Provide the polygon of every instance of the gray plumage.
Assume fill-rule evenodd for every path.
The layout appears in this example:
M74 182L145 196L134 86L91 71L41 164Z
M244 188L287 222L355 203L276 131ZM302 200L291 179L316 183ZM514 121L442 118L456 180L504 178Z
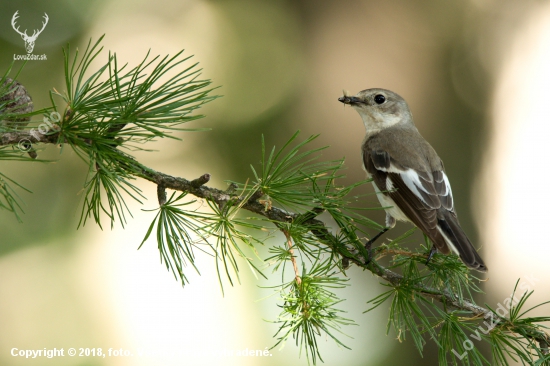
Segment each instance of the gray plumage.
M386 225L393 228L395 220L410 221L427 235L440 253L447 254L454 251L468 267L484 272L488 269L460 226L454 207L452 192L441 160L433 148L420 134L414 124L408 105L399 95L385 89L367 89L354 96L345 96L339 99L343 103L352 105L361 115L367 131L362 147L362 152L364 167L367 173L371 177L381 203L386 209Z

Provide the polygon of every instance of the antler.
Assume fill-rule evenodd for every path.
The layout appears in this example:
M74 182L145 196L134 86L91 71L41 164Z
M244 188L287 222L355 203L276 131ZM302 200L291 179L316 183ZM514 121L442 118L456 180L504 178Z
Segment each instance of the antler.
M45 17L45 22L43 22L43 26L41 30L34 30L33 35L32 34L31 38L37 38L40 33L44 30L49 20L49 18L47 14L45 12L44 19Z
M22 36L28 37L26 33L26 28L24 33L19 31L19 27L17 26L16 28L16 20L19 16L18 15L18 11L16 11L13 16L12 19L11 23L14 30Z

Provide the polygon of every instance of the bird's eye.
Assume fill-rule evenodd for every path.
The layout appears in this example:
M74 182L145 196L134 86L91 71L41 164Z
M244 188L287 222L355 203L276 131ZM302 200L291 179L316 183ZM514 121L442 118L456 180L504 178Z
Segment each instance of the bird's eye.
M379 104L383 104L386 100L385 96L380 94L379 94L374 97L374 99L375 103Z

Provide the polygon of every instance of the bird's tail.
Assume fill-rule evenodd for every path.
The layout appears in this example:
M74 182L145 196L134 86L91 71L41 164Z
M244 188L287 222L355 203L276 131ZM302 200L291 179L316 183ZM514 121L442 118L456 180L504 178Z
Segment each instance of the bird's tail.
M448 211L444 213L443 218L439 218L437 226L438 230L442 235L448 247L460 256L461 260L470 268L474 269L481 272L487 272L488 269L479 255L462 229L455 215Z

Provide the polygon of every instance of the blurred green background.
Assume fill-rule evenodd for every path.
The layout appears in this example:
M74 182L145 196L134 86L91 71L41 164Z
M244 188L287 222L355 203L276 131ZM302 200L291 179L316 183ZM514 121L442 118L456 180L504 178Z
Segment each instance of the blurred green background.
M484 174L500 151L514 146L495 144L494 135L503 129L493 117L514 101L513 94L505 94L503 108L498 103L498 89L506 69L523 70L520 56L542 48L533 29L528 49L513 46L526 43L522 33L535 24L550 24L546 19L535 22L537 14L550 14L548 1L479 0L459 1L424 0L350 1L277 0L175 1L162 0L26 1L0 1L0 72L6 70L16 54L25 54L23 42L9 22L18 9L20 28L31 30L40 26L44 12L49 16L49 24L37 39L34 54L47 54L47 61L29 61L18 79L32 95L36 109L49 105L49 89L64 90L61 46L84 48L88 41L105 34L103 60L109 50L116 52L119 59L135 66L150 48L153 55L173 54L183 49L204 67L203 76L212 79L222 97L201 109L207 118L194 122L192 127L211 127L211 132L181 133L184 142L166 141L155 143L156 153L138 155L143 163L157 170L191 179L207 172L212 175L211 186L225 189L227 180L244 181L251 176L249 165L259 162L261 134L265 134L267 144L280 146L298 129L302 138L320 133L315 146L331 145L322 155L327 160L346 157L347 177L343 184L364 179L359 150L365 130L357 113L336 101L344 89L353 93L376 86L396 91L409 102L418 128L444 160L462 225L492 271L480 303L495 304L508 296L517 278L530 274L542 279L549 274L544 264L514 263L515 251L529 252L528 242L509 246L508 257L490 255L500 249L492 236L502 232L493 218L499 210L502 178L515 173L505 170L498 180ZM220 292L212 259L199 258L200 277L190 270L191 284L183 289L160 264L155 241L148 241L140 251L136 251L154 214L140 211L155 208L156 187L143 181L137 183L149 200L142 207L128 200L134 216L125 229L101 230L90 223L76 231L87 167L68 149L49 146L40 151L40 158L56 160L53 164L1 162L0 170L34 192L20 194L26 203L22 224L8 212L0 212L0 365L306 365L291 340L283 350L273 349L269 358L231 357L231 351L271 347L277 326L261 319L274 319L279 312L275 297L257 301L273 292L260 286L277 285L278 277L269 281L257 280L243 269L241 285ZM327 365L436 365L438 347L429 339L422 358L409 340L399 344L393 331L386 336L387 305L365 315L366 302L384 289L371 274L354 269L350 270L351 287L341 292L344 309L360 326L344 330L354 338L343 339L352 351L336 347L330 339L320 338L322 354ZM12 349L79 348L126 349L140 356L128 357L75 357L28 359L9 355ZM401 223L389 236L395 237L410 227ZM548 294L548 286L539 281L536 289L539 294ZM383 223L383 212L372 212L373 219ZM422 240L418 232L408 243L414 246ZM522 235L529 227L508 225ZM547 250L544 240L534 250ZM484 223L493 223L491 232Z

